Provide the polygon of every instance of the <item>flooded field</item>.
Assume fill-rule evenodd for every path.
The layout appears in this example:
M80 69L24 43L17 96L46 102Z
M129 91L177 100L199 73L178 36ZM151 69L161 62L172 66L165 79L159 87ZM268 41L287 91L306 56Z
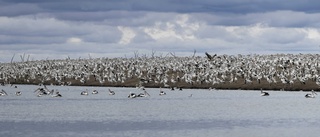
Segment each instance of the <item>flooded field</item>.
M268 91L270 96L260 96L260 91L246 90L218 90L196 89L171 90L167 88L162 88L166 95L159 96L160 88L145 88L151 96L136 98L127 98L130 92L138 94L143 92L141 89L133 88L97 87L67 86L47 86L48 89L53 89L60 92L63 97L52 97L52 95L46 95L39 97L34 91L40 86L30 85L17 85L17 89L8 85L0 87L9 95L5 96L0 96L0 136L28 136L32 137L49 136L53 137L64 136L90 136L94 137L117 136L143 136L147 137L154 136L243 136L260 136L264 137L275 136L318 136L320 125L320 108L316 106L320 103L319 98L304 98L305 92ZM88 95L80 95L81 91L88 90ZM108 89L115 91L115 95L109 95ZM15 91L22 91L20 96L15 95ZM92 94L92 90L97 90L99 94Z

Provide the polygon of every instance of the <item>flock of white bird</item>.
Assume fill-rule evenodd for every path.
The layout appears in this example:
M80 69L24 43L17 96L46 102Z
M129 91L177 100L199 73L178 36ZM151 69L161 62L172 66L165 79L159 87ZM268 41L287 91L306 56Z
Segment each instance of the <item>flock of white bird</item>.
M37 88L34 92L37 97L47 96L56 97L63 97L61 93L56 89L57 90L51 89L53 90L49 90L46 85L42 85L44 86L42 87ZM146 90L144 87L137 88L140 89L144 92L137 94L133 92L130 92L127 97L130 98L149 97L151 96ZM317 94L313 89L312 92L305 95L305 98L315 98L315 94L316 96ZM90 94L88 90L89 89L83 90L85 91L80 92L80 95L84 96L88 96ZM0 92L0 96L7 96L9 95L6 91L2 89ZM264 91L261 88L261 96L267 96L271 95L269 93ZM163 96L166 95L166 92L161 89L161 86L159 92L159 96ZM115 91L108 89L108 94L111 96L115 95ZM15 92L16 97L17 96L21 96L22 94L23 93L19 90ZM94 90L91 93L92 95L100 93L96 90ZM192 94L191 94L187 97L191 97L194 95ZM17 86L14 86L14 88L17 88ZM179 90L182 91L181 87ZM176 89L171 89L172 91ZM5 85L4 85L2 86L7 86ZM12 88L12 85L11 86Z
M80 59L50 60L28 61L5 63L0 63L0 80L3 84L18 83L32 83L37 82L43 84L51 83L57 85L85 85L89 82L92 81L104 86L109 86L108 84L116 83L125 85L130 80L136 79L135 86L144 86L151 83L157 87L179 87L179 83L190 84L188 85L199 84L212 86L226 83L243 82L243 84L249 84L254 81L260 83L261 79L267 81L271 86L276 83L280 83L288 85L293 85L296 83L304 84L307 82L313 82L320 87L320 71L319 60L320 56L317 54L288 54L258 55L254 54L250 55L211 55L207 53L205 57L196 56L184 57L171 56L161 57L152 57L116 58Z
M40 97L44 96L59 97L63 97L61 93L56 89L57 90L51 89L53 90L48 89L46 85L42 85L44 86L42 87L37 88L34 92L35 96ZM128 96L128 98L146 97L150 97L151 95L146 91L147 90L143 87L138 88L144 91L138 94L134 93L135 92L130 92ZM22 93L21 89L18 89L17 86L13 86L13 84L12 83L10 87L12 87L15 89L11 89L10 92L16 90L15 95L17 96L21 96L22 94ZM91 93L86 88L86 90L80 92L80 95L87 96ZM0 96L7 96L9 95L6 91L2 89L0 92ZM115 91L108 89L108 94L111 96L115 95ZM166 95L166 92L164 91L160 88L159 95L160 96ZM98 90L94 90L91 92L92 95L97 94L99 94ZM2 85L5 86L9 86L7 85Z

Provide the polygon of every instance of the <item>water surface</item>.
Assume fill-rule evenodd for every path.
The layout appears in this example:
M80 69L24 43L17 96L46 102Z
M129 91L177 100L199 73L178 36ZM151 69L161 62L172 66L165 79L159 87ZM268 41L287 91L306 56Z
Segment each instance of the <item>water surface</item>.
M134 88L94 87L52 86L48 86L49 89L56 89L60 91L63 96L62 98L54 98L50 96L37 97L33 91L40 86L30 85L18 85L18 88L7 86L0 87L10 95L0 97L0 136L28 136L32 137L49 136L53 137L64 136L90 136L94 137L117 136L162 136L258 136L262 137L277 136L318 136L320 127L320 110L318 106L320 102L318 98L310 99L304 98L305 92L268 91L271 95L268 97L261 97L259 91L225 90L185 89L183 91L163 89L168 95L163 96L159 96L159 89L155 88L146 88L151 97L131 99L127 98L129 92L141 93L144 91ZM88 89L90 93L88 96L81 96L80 92ZM108 95L108 88L115 91L116 95L112 96ZM15 96L14 93L19 90L23 91L21 96ZM93 95L91 93L94 89L98 90L99 94ZM194 96L189 97L190 93Z

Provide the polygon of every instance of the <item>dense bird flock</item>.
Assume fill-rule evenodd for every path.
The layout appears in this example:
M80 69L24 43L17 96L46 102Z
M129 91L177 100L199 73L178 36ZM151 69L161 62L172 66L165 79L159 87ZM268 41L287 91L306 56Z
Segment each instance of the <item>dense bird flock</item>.
M252 55L213 55L207 54L202 57L198 56L182 57L173 56L159 57L151 56L153 57L113 58L81 59L49 60L33 61L28 61L5 63L0 63L0 81L4 84L39 84L70 85L75 86L79 85L96 86L119 86L132 87L136 86L174 88L205 88L228 89L260 89L285 90L319 90L320 82L320 77L319 54L284 54L262 55L250 54Z

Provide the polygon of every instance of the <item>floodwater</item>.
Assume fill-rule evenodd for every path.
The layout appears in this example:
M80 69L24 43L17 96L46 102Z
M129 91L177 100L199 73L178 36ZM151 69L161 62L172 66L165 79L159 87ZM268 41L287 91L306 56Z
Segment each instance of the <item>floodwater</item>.
M226 90L183 89L183 91L163 89L168 95L159 96L159 89L155 88L145 88L151 97L135 98L133 99L127 98L129 92L141 93L144 91L134 88L96 87L48 86L49 89L56 89L60 91L63 97L59 98L54 98L50 96L37 97L34 91L40 86L30 85L18 85L18 89L8 86L1 86L9 95L0 97L0 136L7 137L13 136L36 137L40 137L44 136L51 137L72 136L83 137L87 136L94 137L104 137L108 136L117 137L129 137L133 136L150 137L161 137L165 136L170 137L181 136L185 137L204 136L210 136L221 137L230 136L245 137L249 136L270 137L278 136L287 137L300 136L317 137L320 132L320 97L309 99L304 97L305 92L268 91L271 95L267 97L260 96L260 91ZM88 96L83 96L79 93L87 89L90 91ZM117 92L114 96L108 95L108 88ZM17 97L14 93L19 90L22 91L22 95ZM90 94L94 89L98 90L99 94Z

